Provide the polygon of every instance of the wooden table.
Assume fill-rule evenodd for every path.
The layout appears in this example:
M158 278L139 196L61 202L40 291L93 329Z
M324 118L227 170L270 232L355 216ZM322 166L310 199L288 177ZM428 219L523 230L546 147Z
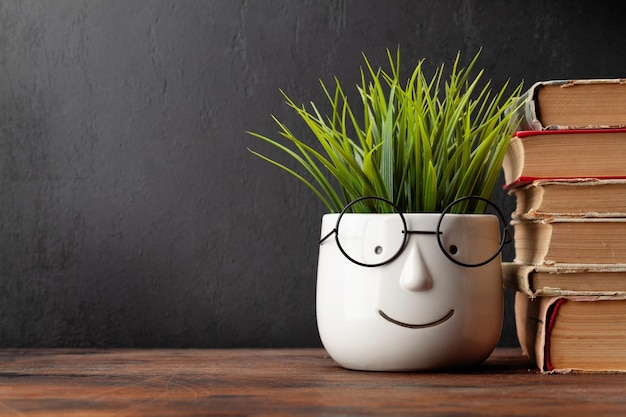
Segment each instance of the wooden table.
M626 415L626 374L586 374L552 375L541 374L514 349L498 349L481 367L461 372L423 373L384 373L351 371L338 367L323 349L142 349L125 350L45 349L8 350L0 350L0 416L177 416L352 416L363 415L386 416L393 415L468 416L473 415L524 416L595 415L599 416Z

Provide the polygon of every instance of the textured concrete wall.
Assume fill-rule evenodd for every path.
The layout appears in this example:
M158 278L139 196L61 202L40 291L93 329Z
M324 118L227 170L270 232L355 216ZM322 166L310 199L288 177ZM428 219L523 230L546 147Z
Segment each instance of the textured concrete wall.
M337 75L346 85L357 82L362 51L380 64L387 48L401 46L407 67L424 57L434 66L452 60L457 51L469 55L484 47L479 63L498 86L510 77L514 82L553 78L626 76L623 42L626 32L618 12L589 2L519 1L242 0L56 1L10 0L0 2L0 346L318 346L314 312L317 238L323 206L296 181L247 153L246 146L262 147L244 131L275 132L270 113L301 129L283 104L277 89L282 88L299 101L322 100L317 81ZM501 344L516 344L511 314L511 294L507 294L507 318ZM512 200L501 192L496 199L510 211Z

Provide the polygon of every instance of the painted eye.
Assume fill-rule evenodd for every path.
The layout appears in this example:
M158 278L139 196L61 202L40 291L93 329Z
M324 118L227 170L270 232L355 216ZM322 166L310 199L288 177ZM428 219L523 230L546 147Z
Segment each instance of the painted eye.
M457 254L458 250L458 247L455 245L451 245L448 250L451 255L453 255Z
M382 254L383 252L383 250L382 246L377 246L374 248L374 252L378 255Z

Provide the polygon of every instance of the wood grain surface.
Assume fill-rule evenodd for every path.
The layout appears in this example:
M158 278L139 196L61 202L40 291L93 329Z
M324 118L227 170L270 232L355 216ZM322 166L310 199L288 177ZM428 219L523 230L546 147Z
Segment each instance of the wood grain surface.
M30 350L0 350L0 416L287 416L348 416L367 415L378 416L401 415L455 416L488 415L510 416L567 415L626 415L626 375L600 374L545 375L540 373L522 357L517 349L498 349L481 367L455 372L423 373L389 373L350 371L340 367L321 349L136 349L132 350L34 349Z

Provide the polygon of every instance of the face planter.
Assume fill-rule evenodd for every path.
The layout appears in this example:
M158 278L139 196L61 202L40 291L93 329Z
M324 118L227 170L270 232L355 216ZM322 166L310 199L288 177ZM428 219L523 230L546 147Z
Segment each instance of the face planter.
M316 305L318 328L323 345L331 357L340 365L348 369L378 371L414 371L472 366L482 363L494 349L500 336L503 314L503 291L500 253L506 235L499 230L504 218L488 214L449 214L449 207L442 213L414 213L356 214L347 212L353 201L342 213L323 215L319 257Z

